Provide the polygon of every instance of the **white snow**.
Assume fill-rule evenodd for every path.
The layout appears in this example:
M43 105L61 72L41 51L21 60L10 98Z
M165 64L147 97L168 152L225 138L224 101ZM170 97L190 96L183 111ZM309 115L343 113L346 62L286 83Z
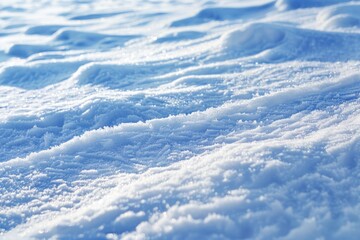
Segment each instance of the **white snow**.
M132 1L98 0L13 0L0 3L0 239L8 240L15 239L357 239L360 234L360 61L360 1L320 0L193 1L187 0Z

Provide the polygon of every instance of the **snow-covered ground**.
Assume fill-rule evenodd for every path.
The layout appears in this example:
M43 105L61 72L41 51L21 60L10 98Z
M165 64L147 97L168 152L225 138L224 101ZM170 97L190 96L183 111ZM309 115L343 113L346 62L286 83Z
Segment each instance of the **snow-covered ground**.
M359 239L360 232L360 1L330 0L118 0L7 0L0 3L0 239L294 239Z

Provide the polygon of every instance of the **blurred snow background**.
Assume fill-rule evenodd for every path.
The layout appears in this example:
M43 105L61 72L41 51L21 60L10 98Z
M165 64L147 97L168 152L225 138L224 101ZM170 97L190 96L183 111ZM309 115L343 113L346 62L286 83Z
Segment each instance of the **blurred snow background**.
M360 234L360 76L360 1L330 0L260 0L252 1L128 0L124 1L106 0L11 0L0 3L0 239L276 239L357 239Z

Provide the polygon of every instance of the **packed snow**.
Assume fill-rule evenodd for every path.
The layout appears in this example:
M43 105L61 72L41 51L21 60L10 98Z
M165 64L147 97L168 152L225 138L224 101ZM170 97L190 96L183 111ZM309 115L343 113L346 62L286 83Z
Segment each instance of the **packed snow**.
M334 0L210 0L122 0L11 0L0 3L0 239L268 239L359 239L360 233L360 1Z

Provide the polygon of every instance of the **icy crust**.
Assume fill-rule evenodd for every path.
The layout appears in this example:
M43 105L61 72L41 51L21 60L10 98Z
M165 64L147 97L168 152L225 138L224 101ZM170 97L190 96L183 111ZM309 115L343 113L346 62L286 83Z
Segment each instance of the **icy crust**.
M112 190L100 200L74 211L64 209L64 214L50 222L46 221L52 214L42 216L45 220L16 228L4 236L10 239L22 236L38 238L70 238L74 236L128 239L138 238L207 237L236 238L254 238L263 239L283 237L287 239L326 237L332 239L356 239L358 228L358 189L356 156L359 152L359 138L346 136L346 130L358 136L359 116L358 102L352 102L333 110L343 118L341 119L324 111L317 111L310 114L296 114L286 121L282 120L238 135L236 142L207 153L165 168L155 168L138 175L117 175L117 181L112 179ZM307 127L313 129L303 132L302 123L312 121ZM342 189L347 189L350 194L344 200ZM87 170L88 175L98 174L96 170ZM310 205L307 199L317 199ZM264 132L272 138L264 139ZM62 191L72 187L64 185ZM72 194L81 194L79 189ZM248 143L252 140L258 144Z
M110 1L106 0L34 1L0 1L0 239L313 239L358 239L360 226L359 212L360 98L358 1L295 1L291 0L221 1Z
M113 128L92 131L52 149L30 155L25 159L15 159L0 165L4 170L2 174L6 180L16 171L22 182L32 182L37 189L35 193L27 192L28 205L36 212L36 194L45 197L52 188L58 189L67 200L66 205L75 206L74 200L83 195L81 182L87 179L92 181L94 175L105 177L120 164L122 171L137 172L133 167L135 163L140 166L167 165L169 160L175 162L194 155L194 148L199 156L170 167L149 170L144 173L146 177L121 174L121 194L124 190L123 182L135 178L136 197L132 197L131 190L127 190L115 200L103 199L109 206L107 211L103 203L98 203L88 209L80 208L79 219L75 221L60 218L54 229L45 234L38 235L38 231L43 233L43 223L26 233L39 238L46 238L57 235L61 238L68 238L83 231L77 227L81 224L89 231L87 237L97 234L99 238L108 232L118 233L118 229L126 229L131 232L124 235L153 236L189 236L183 229L192 226L194 237L207 236L221 234L229 238L239 238L252 237L268 224L273 224L278 215L272 215L275 208L285 208L286 204L291 204L292 210L283 210L285 216L293 221L292 227L283 225L277 231L256 236L263 238L283 236L289 234L303 223L292 215L303 207L299 199L297 208L293 202L281 203L273 196L275 202L270 204L266 201L269 187L281 197L285 188L293 194L304 191L317 196L316 188L331 173L331 178L339 176L326 170L335 163L328 159L338 159L340 166L335 166L351 172L357 166L356 159L359 141L352 136L357 136L359 115L358 103L355 99L358 94L354 87L358 86L359 76L355 75L335 82L311 85L293 89L258 98L242 104L235 103L186 116L178 116L160 120L150 120L145 123L123 124ZM332 105L331 100L337 95L337 102L349 102L333 110L337 114L329 113L317 105L310 115L305 112L292 115L289 119L270 122L262 126L246 123L246 119L261 116L258 120L272 119L280 109L308 109L319 96L322 101ZM217 139L231 139L231 144L213 152L200 154L203 147L217 134ZM309 206L310 209L320 208L318 214L307 213L299 219L311 219L315 228L315 218L328 218L322 215L333 209L322 210L324 203L319 201L316 206ZM10 194L24 188L8 183L2 195L8 197L8 208L17 202ZM146 211L155 207L161 211L169 211L169 217L180 221L161 220L163 215L152 215L148 220ZM257 217L251 217L247 224L237 219L250 209L261 219L261 225ZM327 225L314 234L311 229L307 236L326 236L336 232L328 233ZM141 205L129 208L124 206L142 199L150 199ZM232 136L238 128L243 129L246 124L249 129ZM105 217L107 228L97 232ZM189 192L193 191L195 202L188 202ZM323 163L325 176L318 176L317 169L321 169ZM66 185L56 183L59 176L66 180ZM178 209L190 209L184 212L185 216L180 213L172 215ZM323 202L334 201L333 196L325 196ZM217 164L229 167L224 170L216 170ZM66 172L56 170L57 166L66 166ZM285 168L293 169L286 175L281 174ZM55 195L54 208L61 208L62 204L58 205ZM127 215L134 216L134 222L130 224ZM116 195L113 189L108 197L112 199ZM286 184L293 181L296 190ZM199 195L196 185L200 187L204 193ZM40 173L47 169L46 175L36 176ZM159 179L155 178L153 171L160 174ZM297 179L303 175L303 183L299 183ZM171 194L159 189L164 189L163 183ZM302 126L311 119L312 125ZM305 191L302 186L310 183L315 185L306 186ZM165 230L170 223L172 231ZM346 132L352 132L351 136L345 137ZM192 179L188 187L186 179ZM191 209L202 210L199 214ZM172 181L166 178L176 176ZM305 200L312 195L304 195ZM343 221L336 217L333 221ZM171 189L177 189L174 195ZM159 205L159 199L165 200ZM244 113L239 115L239 108ZM313 171L314 177L308 176ZM186 174L185 181L181 174ZM214 216L217 221L210 221ZM238 172L235 167L240 164ZM27 201L20 198L23 204ZM170 205L179 202L166 210ZM185 200L180 196L188 196ZM156 158L156 163L150 162ZM46 182L54 183L48 186ZM255 189L258 194L252 194ZM98 217L98 211L102 212Z

